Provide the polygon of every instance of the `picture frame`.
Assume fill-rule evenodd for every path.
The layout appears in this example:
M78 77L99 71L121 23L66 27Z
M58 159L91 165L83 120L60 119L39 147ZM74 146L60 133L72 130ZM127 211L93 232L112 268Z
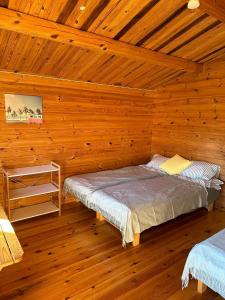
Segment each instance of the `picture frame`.
M42 102L42 97L40 96L25 95L13 94L5 94L5 110L6 122L9 123L16 123L41 124L43 123Z

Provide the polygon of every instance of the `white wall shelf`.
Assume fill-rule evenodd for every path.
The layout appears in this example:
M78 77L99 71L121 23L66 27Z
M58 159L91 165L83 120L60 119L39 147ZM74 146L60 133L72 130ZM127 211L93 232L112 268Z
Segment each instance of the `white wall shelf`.
M12 222L18 221L54 212L58 212L61 216L61 173L60 166L52 161L50 164L30 167L19 168L11 169L3 168L3 176L4 198L4 203L8 213L9 220ZM37 184L38 180L34 183L24 187L20 188L10 188L10 181L15 182L23 183L23 176L36 175L42 177L45 173L50 173L51 181L43 184ZM51 200L36 204L18 208L12 208L11 202L22 199L27 198L40 196L41 195L51 195ZM53 200L53 193L57 194L57 200Z

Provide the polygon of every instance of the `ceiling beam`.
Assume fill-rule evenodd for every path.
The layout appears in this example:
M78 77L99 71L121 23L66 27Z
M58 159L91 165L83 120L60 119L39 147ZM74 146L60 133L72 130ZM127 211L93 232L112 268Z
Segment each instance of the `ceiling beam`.
M92 33L83 31L70 27L36 17L28 15L5 8L0 8L0 29L4 29L20 33L53 41L87 49L104 54L116 55L122 57L155 65L158 65L178 70L183 70L187 72L200 72L202 69L202 65L187 59L180 58L168 55L147 49L131 45L130 44L118 41Z
M223 0L200 0L200 6L199 8L203 11L221 21L225 23L225 1Z

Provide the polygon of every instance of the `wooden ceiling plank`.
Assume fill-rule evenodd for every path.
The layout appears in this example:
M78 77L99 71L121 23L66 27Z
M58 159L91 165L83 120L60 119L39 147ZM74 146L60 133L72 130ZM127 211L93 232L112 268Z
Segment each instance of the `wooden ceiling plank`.
M107 75L112 74L112 72L118 73L125 68L123 66L126 62L127 64L127 59L119 57L113 57L113 59L107 64L109 65L104 65L104 66L101 71L101 69L100 68L100 72L94 75L93 80L96 82L106 82L103 80L105 80Z
M20 2L20 0L9 0L8 7L8 8L18 10L18 2Z
M215 49L215 50L206 55L205 55L199 59L200 62L205 63L211 61L212 61L219 58L225 54L225 46L220 47L219 49Z
M133 85L134 87L138 88L145 85L148 82L156 82L154 81L160 82L161 78L164 78L171 74L171 72L174 72L174 70L169 70L165 68L161 68L161 70L160 71L155 73L155 74L150 73L145 75L141 78L138 81L137 79Z
M174 52L174 54L179 56L180 55L188 59L198 60L198 58L205 54L206 54L211 51L214 47L218 47L225 44L225 24L222 23L220 24L214 28L206 32L186 45L180 49Z
M167 53L172 53L174 50L175 49L186 43L195 36L199 35L200 33L205 31L207 27L212 26L216 21L217 20L211 17L207 17L207 18L202 20L197 26L194 26L190 28L186 31L184 32L175 39L171 41L171 42L160 49L160 52Z
M90 55L92 56L88 58L90 59L86 61L86 62L79 71L79 73L73 78L75 79L76 77L76 80L81 80L82 76L84 76L84 75L87 71L89 69L96 64L96 62L100 60L101 55L97 54L93 52Z
M142 48L133 46L119 41L115 41L111 39L87 32L80 31L80 30L46 20L16 12L5 8L0 8L0 28L47 39L53 41L88 49L93 50L97 52L110 54L128 58L173 68L173 69L189 71L193 72L202 70L202 66L191 61L185 60L184 59L166 55Z
M152 68L148 69L146 68L145 72L142 73L131 81L130 80L127 84L127 86L135 86L147 78L155 76L162 71L162 67L158 66L153 66Z
M32 1L32 0L27 1L19 0L9 0L8 8L11 9L18 11L20 11L24 12L27 5L28 2L31 7Z
M5 67L5 69L13 70L17 71L21 71L25 72L26 71L26 67L29 63L30 61L29 59L31 56L30 46L32 45L33 47L33 41L31 37L27 38L29 37L23 35L12 33L12 37L16 42L16 51L13 51L13 54L9 62L8 67ZM10 44L8 44L7 48L9 48L13 47L8 45ZM32 71L29 66L29 71L32 72Z
M146 89L144 88L150 89L154 89L158 87L163 85L163 84L171 82L173 80L185 72L181 71L175 71L177 72L171 71L173 72L169 72L161 77L156 79L157 80L150 81L147 83L142 85L141 88Z
M84 4L83 0L76 0L77 4L67 19L64 24L67 25L71 26L75 28L80 29L86 21L92 14L96 6L97 5L98 5L101 0L86 0L85 3L85 10L80 10L80 6Z
M169 84L174 84L172 83L176 82L176 80L186 74L186 72L182 71L176 71L175 73L170 76L169 76L162 81L162 85L167 86ZM160 88L161 84L157 83L159 84L155 85L153 84L151 87L151 89L154 89L158 87Z
M122 1L117 1L117 5L116 5L110 9L112 10L104 11L103 11L91 26L89 29L90 32L94 32L98 34L112 38L114 38L132 19L147 5L152 2L154 1L152 0L132 1L128 0L124 0Z
M143 45L146 48L154 50L173 37L186 27L187 27L187 25L191 23L200 17L203 13L198 10L192 10L194 11L186 10L185 11L175 18L168 24L147 40Z
M161 67L157 66L153 66L144 64L134 72L133 72L127 76L124 77L122 81L121 80L122 85L127 86L132 86L132 83L139 79L140 77L141 79L144 74L149 74L151 71L152 73L155 72Z
M92 12L89 16L85 21L82 26L81 29L85 31L89 31L88 30L91 25L97 18L101 11L102 11L109 6L107 5L112 1L108 0L100 0L97 6L96 4Z
M51 74L54 76L62 77L60 75L62 71L63 70L68 68L68 64L70 64L70 60L72 56L76 56L80 49L80 48L69 47L66 45L60 45L60 43L58 47L59 52L61 47L62 53L63 54L60 58L59 56L58 59L54 60L54 57L51 58L52 68L51 68L49 64L49 74ZM51 55L51 47L48 52L49 52L49 55ZM56 46L55 48L57 48Z
M49 14L43 14L45 15L40 14L39 17L42 18L54 21L57 21L64 8L69 0L56 0L58 1L52 0L45 0L46 3L47 1L48 13ZM43 8L41 11L42 12L44 12Z
M102 67L103 66L111 59L112 59L113 56L107 54L103 54L105 55L99 57L99 59L95 61L95 63L90 65L90 66L82 75L79 79L79 80L84 81L91 81L91 80L95 74L99 72L99 71Z
M78 52L78 48L70 47L67 45L55 43L50 43L43 54L41 58L41 62L39 65L38 69L36 69L36 71L39 75L39 71L42 74L47 74L60 77L59 75L61 71L66 69L70 63L70 60L73 54L74 56L77 50Z
M77 8L77 4L79 0L67 0L57 19L56 22L61 24L65 24L66 21L69 17L73 11L76 6Z
M32 49L32 53L30 50L29 55L30 59L27 60L27 62L24 67L24 72L27 73L32 72L30 73L35 73L38 65L42 62L43 56L42 54L44 53L47 46L50 42L48 40L44 40L39 38L34 38L36 39L32 41L35 42L31 45ZM22 71L18 69L20 72Z
M219 20L224 23L225 23L225 1L223 0L201 0L199 9L205 12Z
M7 42L7 47L6 45L5 50L1 58L1 62L2 68L7 69L10 61L13 55L13 53L12 48L13 50L16 46L19 38L19 34L14 33L10 33Z
M139 62L136 63L130 60L127 60L123 65L123 70L120 70L119 73L117 69L116 69L106 76L105 75L104 82L105 83L110 84L114 84L119 85L119 84L123 86L123 82L124 78L126 78L130 76L130 74L136 74L136 76L137 76L139 68L142 68L140 67L144 65L143 64Z
M68 63L66 63L66 68L62 68L60 73L59 74L60 77L68 78L72 79L77 80L80 74L80 71L89 59L89 57L92 58L92 54L89 50L79 49L79 50L75 56L71 59L71 57Z
M28 0L24 1L24 0L20 1L16 0L10 0L8 8L24 13L39 17L45 19L56 21L66 5L66 4L68 0L56 0L58 1L52 0Z
M142 39L150 32L163 22L164 22L167 17L174 13L174 11L182 7L186 2L185 0L175 0L171 1L165 0L160 0L158 3L133 26L120 38L121 41L129 43L134 45L136 44Z

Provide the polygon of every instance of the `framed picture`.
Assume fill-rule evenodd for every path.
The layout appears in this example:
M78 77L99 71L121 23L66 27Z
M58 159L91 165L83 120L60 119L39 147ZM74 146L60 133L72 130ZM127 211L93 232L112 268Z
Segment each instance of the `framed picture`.
M40 96L17 95L13 94L5 94L5 108L6 122L9 123L36 123L40 124L43 122L42 115L42 97Z

